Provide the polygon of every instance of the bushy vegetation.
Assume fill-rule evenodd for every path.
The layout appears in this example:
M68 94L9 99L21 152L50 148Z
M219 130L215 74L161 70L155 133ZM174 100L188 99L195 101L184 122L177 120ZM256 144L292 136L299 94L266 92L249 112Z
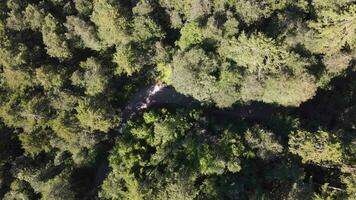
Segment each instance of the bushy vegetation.
M0 5L0 199L7 199L119 199L198 200L215 199L356 199L356 61L356 0L110 0L1 0ZM178 96L163 96L152 106L144 107L136 113L130 106L142 88L152 84L161 85L185 96L186 102L177 104Z

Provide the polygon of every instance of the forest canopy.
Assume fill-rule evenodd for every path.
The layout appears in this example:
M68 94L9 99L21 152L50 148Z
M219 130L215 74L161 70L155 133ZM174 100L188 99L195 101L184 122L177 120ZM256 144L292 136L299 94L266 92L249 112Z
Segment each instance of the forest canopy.
M151 200L304 199L321 200L356 199L356 0L72 0L1 0L0 5L0 199L10 200L17 199L69 200L74 199Z

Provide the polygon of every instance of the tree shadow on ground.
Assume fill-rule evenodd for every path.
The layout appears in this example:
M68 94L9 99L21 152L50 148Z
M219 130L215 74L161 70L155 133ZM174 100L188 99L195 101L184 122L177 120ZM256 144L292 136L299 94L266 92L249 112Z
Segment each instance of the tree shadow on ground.
M349 68L341 75L337 77L333 78L326 89L319 89L316 94L314 98L304 103L299 107L298 111L298 115L301 121L301 125L306 129L315 130L321 128L331 130L339 128L344 128L349 129L353 122L352 118L356 117L351 115L355 109L356 101L356 71Z

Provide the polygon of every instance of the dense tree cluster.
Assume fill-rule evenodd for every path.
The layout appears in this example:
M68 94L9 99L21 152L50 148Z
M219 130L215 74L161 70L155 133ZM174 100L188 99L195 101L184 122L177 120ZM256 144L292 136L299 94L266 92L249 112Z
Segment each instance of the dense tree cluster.
M218 199L356 199L356 61L356 0L107 0L1 0L0 5L0 199L27 199L62 200L99 198L104 199L181 199L187 200ZM155 83L172 88L196 103L183 105L160 103L141 112L129 114L132 118L126 118L125 110L140 89ZM102 171L107 159L109 163L108 176Z
M109 158L111 171L104 183L100 197L107 199L251 199L258 199L262 198L273 199L299 199L303 196L313 199L333 199L354 198L353 180L355 182L352 151L340 148L347 145L338 134L319 130L312 132L306 131L297 117L291 121L283 117L276 122L290 126L284 130L267 120L252 124L241 121L222 121L215 117L195 109L189 111L184 109L169 110L163 109L146 112L135 120L130 122L124 133L118 138ZM336 190L327 182L320 188L323 192L317 193L318 184L309 173L319 173L302 169L309 165L314 165L320 170L331 170L340 174L339 180L347 189ZM335 182L327 174L325 178ZM290 139L286 138L282 134L288 134Z

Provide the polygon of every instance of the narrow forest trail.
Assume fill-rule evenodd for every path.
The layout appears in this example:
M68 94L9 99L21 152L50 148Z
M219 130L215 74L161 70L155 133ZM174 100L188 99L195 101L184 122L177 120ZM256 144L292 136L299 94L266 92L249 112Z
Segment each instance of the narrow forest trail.
M198 102L193 99L177 92L173 87L157 83L143 88L136 93L129 101L124 109L122 113L121 119L121 123L125 123L136 114L143 110L144 110L154 105L166 104L187 105L187 106Z
M122 113L121 117L121 121L116 133L121 133L126 126L127 121L128 121L136 115L154 105L160 105L169 104L185 106L190 106L199 102L190 97L184 95L177 92L173 87L157 83L152 85L144 87L140 90L129 100Z
M122 113L121 120L118 130L116 132L121 134L123 130L126 126L127 121L133 117L135 115L141 111L149 107L152 101L151 98L163 89L165 86L161 84L155 84L144 88L138 91L129 101L124 109Z

